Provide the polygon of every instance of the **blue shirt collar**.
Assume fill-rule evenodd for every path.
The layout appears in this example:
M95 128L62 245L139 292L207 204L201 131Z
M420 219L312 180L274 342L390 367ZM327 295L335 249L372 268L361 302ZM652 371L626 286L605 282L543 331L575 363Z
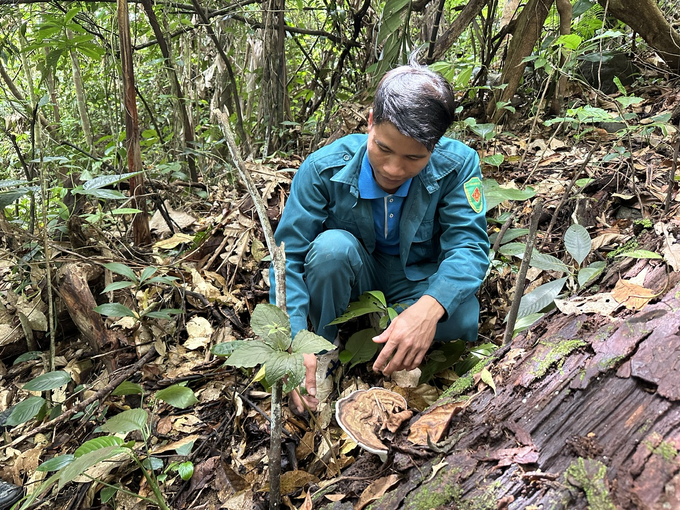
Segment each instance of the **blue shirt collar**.
M368 199L373 199L382 198L390 195L390 194L381 189L373 177L373 172L368 157L368 152L366 151L363 158L358 182L359 194L361 198ZM412 179L410 179L403 184L402 184L396 192L391 195L399 197L406 197L408 193Z

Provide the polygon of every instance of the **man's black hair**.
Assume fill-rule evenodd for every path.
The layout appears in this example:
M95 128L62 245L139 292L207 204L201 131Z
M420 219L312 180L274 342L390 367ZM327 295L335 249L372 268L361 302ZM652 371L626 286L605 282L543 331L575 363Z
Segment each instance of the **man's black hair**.
M373 121L376 125L386 121L391 122L401 133L423 144L429 151L433 151L435 146L454 120L455 109L453 91L448 81L440 75L423 66L411 64L392 69L382 78L377 88L373 108Z

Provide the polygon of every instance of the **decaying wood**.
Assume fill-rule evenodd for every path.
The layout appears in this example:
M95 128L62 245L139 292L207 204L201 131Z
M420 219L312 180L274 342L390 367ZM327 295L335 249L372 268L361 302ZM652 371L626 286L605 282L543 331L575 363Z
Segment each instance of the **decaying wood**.
M372 506L377 510L423 508L474 508L631 509L680 508L680 312L680 277L675 273L668 276L662 264L648 274L647 287L670 286L664 298L636 313L627 311L615 318L593 314L568 316L555 311L529 331L517 336L503 354L487 366L495 380L497 396L489 388L472 399L464 412L452 418L447 454L437 456L424 466L409 469L401 485ZM445 461L446 469L433 469Z
M93 310L97 305L90 289L88 282L93 280L102 273L102 268L85 262L67 263L60 268L57 276L60 294L71 318L83 337L96 353L106 353L119 347L119 342L115 331L106 328L103 317ZM111 372L116 369L115 357L104 356L104 361L107 368Z

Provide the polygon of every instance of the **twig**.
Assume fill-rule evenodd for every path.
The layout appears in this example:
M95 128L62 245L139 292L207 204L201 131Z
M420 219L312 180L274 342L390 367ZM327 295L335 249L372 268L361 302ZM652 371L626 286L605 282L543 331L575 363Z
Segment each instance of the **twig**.
M672 194L674 189L675 175L676 173L678 156L680 151L680 132L676 134L676 138L671 168L669 172L668 179L668 188L665 203L664 213L669 213L672 199Z
M104 399L131 375L138 371L156 354L156 350L152 345L149 351L136 363L121 370L116 377L109 382L105 387L98 391L92 396L83 401L79 404L67 410L56 418L31 430L25 434L17 438L8 444L0 445L0 449L16 446L27 439L37 434L42 433L68 420L77 413L83 410L93 402Z
M492 250L495 254L499 248L503 238L514 219L514 214L511 214L502 226L499 232L492 248Z
M507 323L503 341L503 345L508 344L512 340L518 312L525 285L525 279L529 266L534 244L535 244L540 216L543 208L543 203L542 199L538 199L534 207L534 211L531 220L529 235L517 279L515 292L509 313L507 319Z
M552 217L544 236L543 244L547 243L550 238L551 232L558 218L558 213L567 201L572 188L589 162L596 149L601 145L597 141L591 149L583 163L575 170L571 180L561 199L552 215Z

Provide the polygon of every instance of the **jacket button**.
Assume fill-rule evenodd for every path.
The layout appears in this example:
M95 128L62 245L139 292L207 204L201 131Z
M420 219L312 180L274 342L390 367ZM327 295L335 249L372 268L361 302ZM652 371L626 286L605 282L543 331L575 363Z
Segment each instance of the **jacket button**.
M349 154L345 154L343 157L344 161L349 161L351 158Z

